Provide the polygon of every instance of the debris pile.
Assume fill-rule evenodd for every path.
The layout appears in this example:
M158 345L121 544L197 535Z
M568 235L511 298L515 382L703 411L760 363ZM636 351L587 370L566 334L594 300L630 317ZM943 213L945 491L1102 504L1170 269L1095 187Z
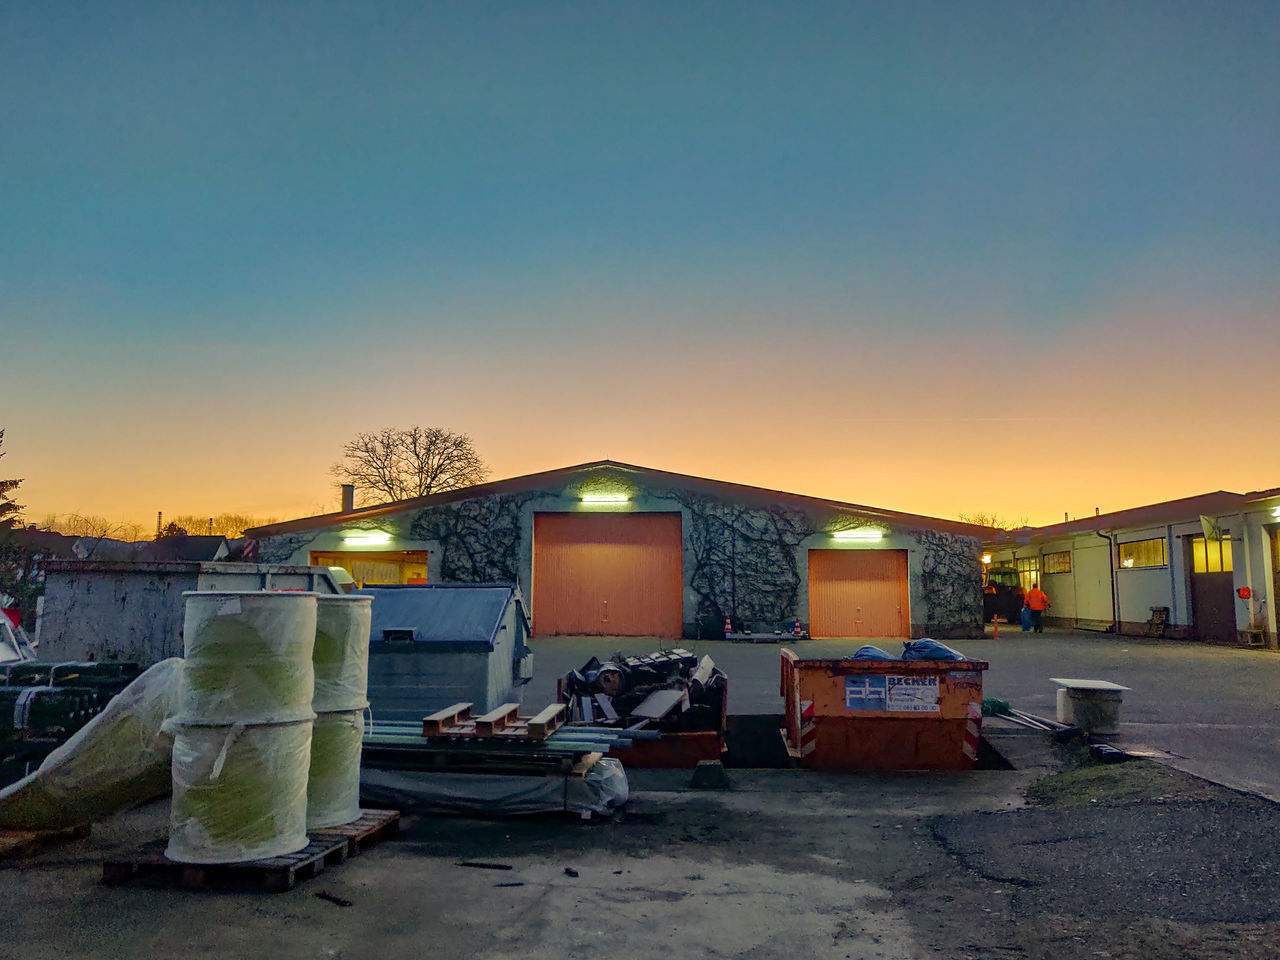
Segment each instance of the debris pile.
M629 732L650 729L668 733L723 731L727 680L708 655L701 658L683 648L640 656L625 657L619 654L603 662L594 657L578 670L572 671L557 682L558 695L566 705L570 724L626 728Z

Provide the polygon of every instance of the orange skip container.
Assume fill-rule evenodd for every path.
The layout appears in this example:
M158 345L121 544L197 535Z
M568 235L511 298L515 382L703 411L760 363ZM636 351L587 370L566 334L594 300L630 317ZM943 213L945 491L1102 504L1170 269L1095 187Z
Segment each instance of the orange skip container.
M799 766L832 771L969 770L975 765L981 729L982 680L989 665L986 661L888 661L833 659L802 659L786 648L781 650L780 685L785 704L784 737L789 754Z

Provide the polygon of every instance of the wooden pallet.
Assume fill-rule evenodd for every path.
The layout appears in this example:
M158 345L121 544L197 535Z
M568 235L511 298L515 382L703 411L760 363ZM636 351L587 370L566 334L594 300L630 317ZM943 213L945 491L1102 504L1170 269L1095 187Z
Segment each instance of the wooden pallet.
M380 810L362 810L360 818L349 824L321 828L310 833L313 840L343 839L348 844L348 857L354 856L384 840L394 837L398 832L400 824L400 815L398 811Z
M42 830L0 829L0 859L17 858L33 856L48 847L89 836L91 828L87 825L59 829Z
M117 858L109 858L103 862L103 882L109 886L134 881L143 881L187 888L234 888L281 892L291 889L296 883L316 876L328 866L340 864L347 859L349 846L345 837L315 838L303 849L295 853L266 859L236 863L210 864L181 863L170 859L164 853L165 841L160 841Z
M289 890L298 882L313 878L327 867L339 864L399 832L399 811L362 809L360 818L349 824L324 828L310 833L308 846L296 853L261 860L224 864L191 864L174 861L165 856L165 841L160 841L116 858L108 858L103 865L103 882L109 886L138 881L190 888L244 888L278 892Z
M501 743L488 747L492 741L476 739L472 741L424 739L421 747L413 748L399 747L393 748L365 747L362 763L384 770L535 776L577 775L584 763L602 757L602 753L586 750L547 752L529 749L503 751Z
M544 740L564 723L564 704L553 704L532 717L519 717L519 703L504 704L489 713L472 718L470 703L458 703L423 719L423 738L521 740Z

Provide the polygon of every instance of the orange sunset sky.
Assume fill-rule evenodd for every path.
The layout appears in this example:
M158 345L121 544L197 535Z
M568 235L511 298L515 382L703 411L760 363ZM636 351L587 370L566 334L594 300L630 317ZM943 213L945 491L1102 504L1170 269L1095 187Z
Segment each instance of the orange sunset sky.
M1204 5L850 4L318 4L230 3L210 5L140 4L128 18L88 4L69 16L50 3L9 7L0 34L0 428L6 429L0 477L19 477L27 522L71 511L152 526L158 513L293 518L337 507L330 467L355 432L416 423L469 433L497 479L601 458L930 515L980 511L1039 524L1213 490L1280 487L1280 57L1280 14L1275 4Z

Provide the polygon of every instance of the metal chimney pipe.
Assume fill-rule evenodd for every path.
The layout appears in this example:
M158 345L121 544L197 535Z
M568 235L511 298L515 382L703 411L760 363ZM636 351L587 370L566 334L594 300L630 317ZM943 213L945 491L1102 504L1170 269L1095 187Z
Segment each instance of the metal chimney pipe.
M354 508L354 498L355 488L353 484L341 484L341 513L348 513L353 512Z

